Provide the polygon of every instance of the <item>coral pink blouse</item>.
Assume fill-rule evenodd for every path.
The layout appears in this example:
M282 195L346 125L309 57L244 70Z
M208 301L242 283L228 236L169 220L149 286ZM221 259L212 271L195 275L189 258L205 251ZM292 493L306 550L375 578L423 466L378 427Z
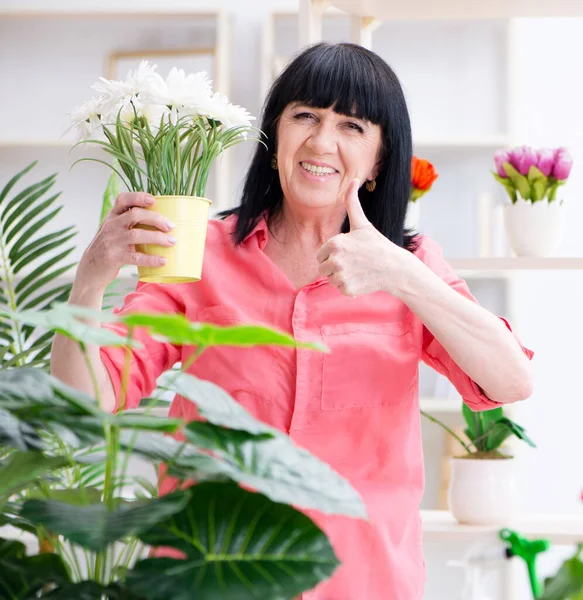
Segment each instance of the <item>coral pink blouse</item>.
M183 313L191 320L226 325L241 323L261 323L287 332L299 340L323 342L332 352L328 353L273 347L207 349L189 371L224 388L254 416L289 434L291 438L343 474L363 496L371 522L308 513L326 532L342 564L329 579L301 597L305 600L422 600L425 576L419 506L424 488L424 478L418 395L418 364L421 359L449 379L472 410L486 410L497 406L453 361L445 350L404 303L384 291L354 298L345 297L323 277L298 290L263 252L269 233L264 220L237 249L230 240L235 218L209 222L202 281L184 284L140 284L125 300L122 312L141 311ZM185 358L193 350L159 342L142 333L137 335L145 348L134 351L126 407L133 408L153 391L158 374ZM416 256L460 294L474 300L465 283L448 267L436 242L423 236ZM125 351L104 347L100 352L118 397ZM194 405L177 395L169 413L190 420L197 417ZM176 483L165 477L160 493L168 493ZM522 348L530 359L532 351Z

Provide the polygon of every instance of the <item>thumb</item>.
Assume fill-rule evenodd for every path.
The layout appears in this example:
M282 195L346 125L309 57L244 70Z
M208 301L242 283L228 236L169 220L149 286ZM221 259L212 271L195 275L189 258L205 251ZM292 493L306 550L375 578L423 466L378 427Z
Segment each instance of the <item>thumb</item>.
M358 191L360 184L359 179L353 179L348 187L345 198L345 203L350 225L351 231L368 227L370 224L364 212L358 196Z

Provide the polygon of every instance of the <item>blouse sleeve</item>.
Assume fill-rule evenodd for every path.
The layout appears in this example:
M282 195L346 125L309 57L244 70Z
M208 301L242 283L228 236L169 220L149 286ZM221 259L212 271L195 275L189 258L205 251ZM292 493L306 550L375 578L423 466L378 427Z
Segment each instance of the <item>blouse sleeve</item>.
M129 376L124 405L126 409L136 408L142 399L150 395L155 388L158 376L181 360L180 347L153 339L144 328L139 327L134 330L133 339L141 343L141 349L130 349L130 361ZM136 290L125 297L122 308L114 311L117 315L137 312L166 313L185 313L180 295L177 290L177 286L169 284L162 285L151 283L138 283ZM115 411L119 409L122 376L126 359L126 349L118 347L101 347L100 356L112 382L116 400ZM102 326L121 335L127 335L127 328L121 323L107 323Z
M422 360L439 373L447 377L454 386L466 404L474 411L488 410L502 405L487 397L479 386L457 365L442 345L424 325L423 327L422 354ZM443 257L442 251L438 244L429 238L423 236L421 244L416 254L425 264L454 290L473 302L477 302L476 298L472 295L465 281L458 277ZM516 334L512 334L529 360L533 358L534 353L522 344ZM508 329L512 332L510 324L504 319L500 317Z

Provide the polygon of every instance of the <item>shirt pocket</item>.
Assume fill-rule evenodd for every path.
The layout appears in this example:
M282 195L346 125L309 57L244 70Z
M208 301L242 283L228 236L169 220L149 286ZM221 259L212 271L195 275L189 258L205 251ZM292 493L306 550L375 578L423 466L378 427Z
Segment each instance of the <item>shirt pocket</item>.
M236 398L252 398L265 402L272 402L274 397L275 382L278 370L278 361L274 347L264 346L243 347L229 346L213 346L206 349L194 363L192 369L193 374L202 379L210 381L218 385ZM258 323L238 313L234 309L220 305L216 305L202 310L199 314L199 321L222 326L231 326Z
M387 405L392 406L401 404L408 399L410 390L417 382L417 374L418 362L415 357L410 323L408 319L380 324L358 323L347 323L321 326L322 341L331 350L323 357L321 409L327 411L364 408Z

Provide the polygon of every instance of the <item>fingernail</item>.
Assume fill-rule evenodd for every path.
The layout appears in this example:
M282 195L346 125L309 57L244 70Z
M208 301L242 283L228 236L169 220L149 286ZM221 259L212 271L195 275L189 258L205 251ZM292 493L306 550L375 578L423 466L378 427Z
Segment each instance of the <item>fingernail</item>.
M159 264L164 265L168 264L167 263L167 259L162 257L161 256L158 260Z
M168 229L172 229L176 227L175 226L170 220L166 219L165 222L165 224Z
M149 205L150 205L154 204L155 200L156 199L152 196L146 196L145 199L145 203Z
M167 236L168 242L172 244L175 244L177 241L175 237L171 236Z

